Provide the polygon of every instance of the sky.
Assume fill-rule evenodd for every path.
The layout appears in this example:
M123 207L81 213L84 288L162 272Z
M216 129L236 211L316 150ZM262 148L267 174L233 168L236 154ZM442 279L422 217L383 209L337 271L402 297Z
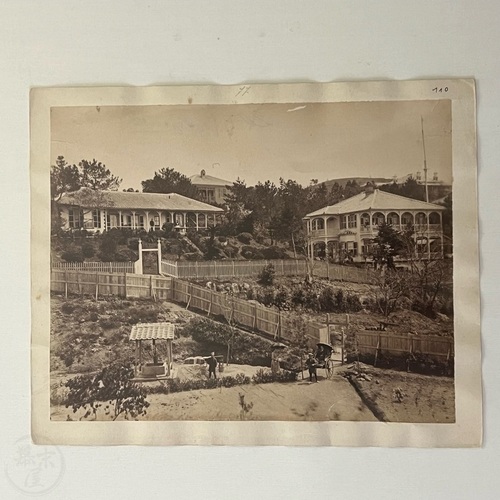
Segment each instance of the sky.
M278 182L280 177L295 180L306 186L313 179L324 180L349 177L400 177L423 170L423 156L421 118L423 118L426 156L429 178L437 171L440 180L452 182L451 104L449 100L434 101L280 104L136 106L60 107L51 108L51 165L61 154L71 164L94 158L107 166L113 174L123 179L120 188L141 189L141 181L153 177L154 172L166 167L172 168L188 176L199 174L203 168L207 174L230 181L240 179L251 185L268 180Z

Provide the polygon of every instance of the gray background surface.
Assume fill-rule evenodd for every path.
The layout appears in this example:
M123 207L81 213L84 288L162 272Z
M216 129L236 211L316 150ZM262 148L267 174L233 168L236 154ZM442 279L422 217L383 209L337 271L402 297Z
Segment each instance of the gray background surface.
M99 85L146 85L168 83L218 83L355 80L474 77L478 83L479 184L484 393L485 397L485 446L478 450L445 450L294 448L61 448L65 469L60 483L47 494L47 498L368 498L498 498L500 485L499 422L500 401L498 368L500 342L495 322L498 318L498 161L500 150L500 40L499 34L500 3L496 1L437 0L420 2L395 0L363 1L190 1L64 1L4 0L0 5L0 138L2 230L1 268L2 284L2 334L0 391L3 403L0 437L4 451L2 460L7 462L13 442L29 433L30 408L29 397L30 284L29 263L29 89L33 86ZM13 488L1 467L0 486L3 498L22 498L24 493Z

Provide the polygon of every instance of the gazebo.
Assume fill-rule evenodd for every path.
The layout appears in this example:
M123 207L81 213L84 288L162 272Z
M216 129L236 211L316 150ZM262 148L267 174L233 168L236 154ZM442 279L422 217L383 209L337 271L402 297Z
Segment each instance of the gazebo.
M172 367L172 342L174 338L175 327L172 323L167 322L163 323L150 323L138 324L133 326L128 340L135 341L135 378L139 380L155 380L161 378L166 378L171 375ZM153 362L143 362L142 341L152 341L153 355ZM156 344L156 340L167 341L167 352L166 350L167 359L160 361L158 360Z

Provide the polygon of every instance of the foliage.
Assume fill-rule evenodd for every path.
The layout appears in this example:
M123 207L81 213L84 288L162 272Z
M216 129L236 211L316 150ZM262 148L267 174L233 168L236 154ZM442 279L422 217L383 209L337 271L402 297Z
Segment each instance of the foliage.
M286 259L289 257L288 256L285 249L281 247L277 246L271 246L262 249L261 252L263 256L266 260L281 259Z
M105 191L109 190L113 191L117 190L121 182L121 179L113 175L109 169L103 164L94 159L91 161L87 160L83 160L78 164L81 177L80 184L81 182L81 187L88 188L93 191Z
M135 419L146 414L146 410L149 406L144 389L131 381L134 372L133 367L115 364L105 367L93 376L81 375L70 379L66 382L66 386L69 390L67 400L66 407L72 407L74 414L82 407L86 412L81 418L85 419L93 416L96 420L98 409L103 408L105 415L109 415L115 421L121 414L127 419L131 418Z
M188 177L172 168L163 168L156 172L155 171L153 178L142 181L143 192L150 193L176 193L196 200L198 196L197 188L193 185Z
M275 373L268 369L259 369L252 378L252 382L256 384L261 384L277 382L292 382L297 380L298 373L286 370L280 370L279 372Z
M411 297L411 287L413 278L411 273L404 271L397 271L388 269L384 272L377 275L375 287L373 291L373 298L376 309L387 318L398 308L405 297Z
M62 253L61 258L67 262L83 262L84 260L84 256L81 249L80 249L76 247L70 247L69 249Z
M262 251L260 249L247 245L242 247L240 252L242 256L246 259L253 260L263 260L264 258Z
M245 244L248 245L252 240L252 234L245 232L238 234L237 238L240 242Z
M259 274L258 277L258 282L263 285L265 286L269 286L273 284L274 282L275 274L276 272L273 264L267 264Z
M238 394L239 400L239 405L241 409L240 412L240 420L245 420L247 416L253 407L253 403L251 402L249 403L245 402L245 396L242 392Z
M424 185L420 184L417 180L410 176L404 183L400 184L394 182L389 184L381 185L379 188L380 190L405 197L415 199L421 201L425 201L425 190Z
M51 196L53 200L58 201L64 193L75 191L81 187L81 175L76 165L71 165L67 163L63 156L57 156L56 164L51 167L50 182Z
M90 243L87 242L82 245L82 250L81 248L82 253L85 258L91 258L95 255L95 251L94 246Z
M376 264L381 265L386 264L388 268L394 270L394 257L401 255L407 256L412 254L414 249L412 235L414 229L410 226L401 231L394 229L393 226L384 222L379 227L378 235L374 239L374 243L373 258Z

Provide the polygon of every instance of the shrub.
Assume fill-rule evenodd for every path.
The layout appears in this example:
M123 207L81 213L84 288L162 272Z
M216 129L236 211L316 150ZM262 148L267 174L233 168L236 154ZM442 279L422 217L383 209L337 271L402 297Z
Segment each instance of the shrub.
M264 257L261 251L251 246L243 246L241 249L241 254L245 259L254 260L262 260L265 258Z
M92 244L87 242L82 245L82 253L85 258L90 258L94 256L95 254L95 250Z
M155 323L158 319L158 311L147 307L132 307L127 310L127 315L124 319L128 324L132 325L138 323Z
M252 241L252 236L250 233L244 232L242 233L240 233L237 237L238 241L247 245Z
M137 251L138 250L138 246L139 238L133 237L135 238L129 238L127 245L129 249L133 251Z
M252 382L256 384L260 384L276 382L292 382L297 380L298 373L286 370L282 370L274 374L271 370L259 369L252 378Z
M61 306L61 311L65 314L70 314L74 312L75 308L73 304L66 302Z
M275 275L275 269L273 264L267 264L259 274L258 277L258 282L263 285L265 286L269 286L273 284Z
M101 317L99 320L99 325L104 329L109 329L116 328L121 325L120 324L120 323L112 318L106 317Z
M77 248L71 248L64 252L63 252L61 256L65 261L70 262L83 262L84 260L84 256L81 250Z
M262 255L263 253L264 258L269 260L274 259L286 259L289 257L288 256L285 249L277 246L271 246L261 250Z
M104 368L96 376L81 375L68 380L65 385L69 389L66 406L71 406L74 413L81 408L85 409L84 419L93 415L96 420L98 408L103 407L105 415L109 415L115 421L122 413L127 420L130 416L135 419L140 416L146 414L146 410L150 403L145 398L146 393L144 389L131 381L134 373L132 366L115 364Z

